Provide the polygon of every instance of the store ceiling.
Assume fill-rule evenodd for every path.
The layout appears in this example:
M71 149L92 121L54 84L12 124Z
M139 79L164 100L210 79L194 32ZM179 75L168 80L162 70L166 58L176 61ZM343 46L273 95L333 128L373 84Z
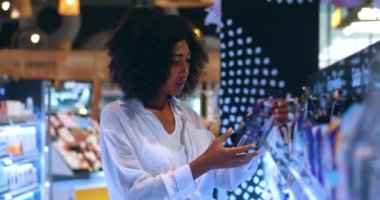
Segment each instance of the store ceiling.
M109 31L116 26L127 7L134 6L151 5L152 0L80 0L81 4L81 10L80 19L67 21L67 18L57 19L55 22L52 17L41 18L38 22L35 22L42 11L35 12L31 25L35 26L42 30L46 30L41 26L45 24L50 30L50 26L56 28L56 31L64 32L62 37L67 37L65 32L78 32L73 43L73 48L78 49L86 48L87 49L99 48L99 46L103 46L101 41L107 40L105 36L109 35ZM189 19L204 31L204 35L217 36L214 25L204 26L204 19L207 13L204 8L194 8L192 9L178 9L179 14ZM26 20L14 21L0 21L0 48L13 48L11 41L15 41L13 36L22 28L20 24L25 24ZM38 5L44 2L48 5L56 6L57 0L32 0L33 4ZM80 27L79 32L73 30L69 23L75 24L80 21ZM63 25L65 21L65 30L62 29ZM47 33L49 37L53 34ZM49 20L43 20L47 18ZM50 32L54 33L54 30Z

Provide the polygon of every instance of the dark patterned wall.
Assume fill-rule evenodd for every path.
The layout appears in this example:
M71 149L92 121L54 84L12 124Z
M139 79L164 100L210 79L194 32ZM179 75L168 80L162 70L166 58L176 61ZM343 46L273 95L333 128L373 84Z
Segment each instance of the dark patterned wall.
M306 83L306 77L318 70L318 32L319 0L225 0L222 3L222 19L224 26L220 34L221 44L221 95L219 101L219 105L221 109L221 130L223 134L229 126L236 129L243 116L251 109L251 105L264 98L270 89L280 90L293 95L297 95L301 91L301 87ZM262 179L264 170L259 169L256 175L249 181L240 185L238 189L229 194L230 199L262 199L266 184Z

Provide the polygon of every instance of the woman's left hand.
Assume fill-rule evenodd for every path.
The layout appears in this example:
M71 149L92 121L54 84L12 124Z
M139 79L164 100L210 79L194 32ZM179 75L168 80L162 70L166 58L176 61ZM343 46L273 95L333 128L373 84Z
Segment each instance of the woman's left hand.
M287 122L288 118L289 111L288 104L287 100L276 100L275 105L273 110L273 114L277 123L279 124L283 124Z

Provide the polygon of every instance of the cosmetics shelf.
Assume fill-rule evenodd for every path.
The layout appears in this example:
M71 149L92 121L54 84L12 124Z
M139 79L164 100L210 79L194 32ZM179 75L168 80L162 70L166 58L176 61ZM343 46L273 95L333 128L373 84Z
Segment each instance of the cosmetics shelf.
M18 189L13 190L9 192L1 193L0 194L0 199L18 199L16 198L24 199L20 197L28 193L30 193L31 194L27 196L33 196L33 193L37 193L39 190L39 185L37 184L33 184L31 185L25 186Z
M34 116L24 116L22 117L18 117L6 119L1 119L0 122L0 129L2 126L19 125L26 125L40 123Z
M48 82L39 80L19 80L17 81L9 81L0 86L0 147L0 199L24 199L37 200L48 199L44 184L47 177L45 166L46 131L45 130L45 95L50 85Z
M273 162L279 173L284 180L287 184L286 186L297 198L295 199L327 199L327 197L322 186L314 176L310 172L303 168L301 163L297 160L292 157L285 151L280 147L275 148L270 148L269 150L270 158Z

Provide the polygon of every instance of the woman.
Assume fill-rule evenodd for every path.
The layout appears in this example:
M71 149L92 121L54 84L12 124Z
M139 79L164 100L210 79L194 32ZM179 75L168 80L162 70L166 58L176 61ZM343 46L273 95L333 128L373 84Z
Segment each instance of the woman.
M108 48L111 60L109 65L111 80L121 88L124 94L124 98L109 104L102 110L101 119L101 147L103 166L110 196L112 200L131 199L212 199L213 188L218 187L232 190L256 171L258 158L258 152L245 153L253 147L252 145L230 148L223 147L223 143L231 134L231 129L221 136L215 139L212 134L203 127L199 117L192 109L177 101L174 97L183 97L192 92L197 85L200 74L207 60L207 56L202 44L201 39L190 22L178 16L168 16L146 9L133 9L128 11L123 20L114 33L108 44ZM278 120L286 120L287 114L287 104L283 103L277 110L276 116Z

